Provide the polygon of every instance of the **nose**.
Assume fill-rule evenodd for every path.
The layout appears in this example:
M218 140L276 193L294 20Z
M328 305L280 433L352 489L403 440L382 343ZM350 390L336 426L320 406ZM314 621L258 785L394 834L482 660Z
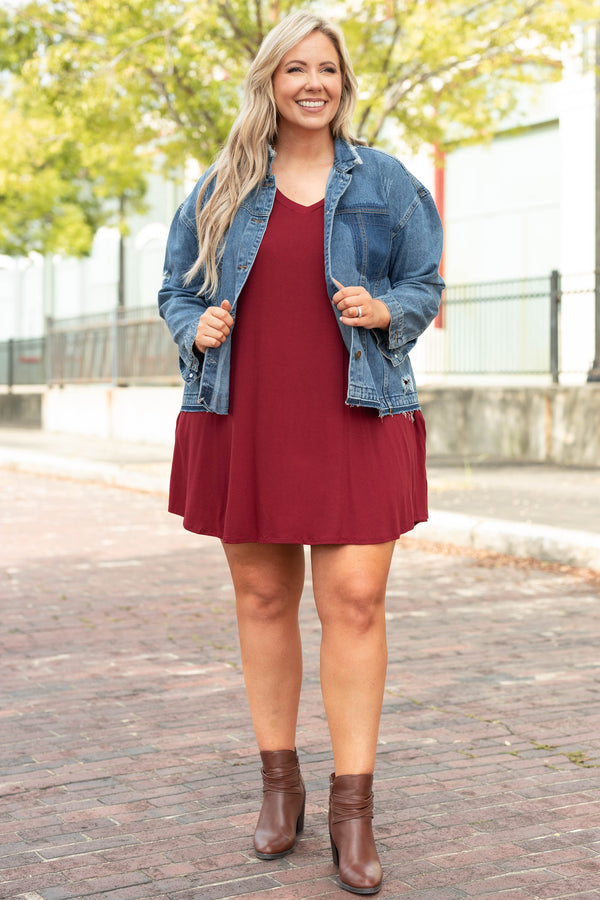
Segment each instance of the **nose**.
M305 86L307 90L321 90L321 82L318 70L313 71L309 70L306 75L306 81Z

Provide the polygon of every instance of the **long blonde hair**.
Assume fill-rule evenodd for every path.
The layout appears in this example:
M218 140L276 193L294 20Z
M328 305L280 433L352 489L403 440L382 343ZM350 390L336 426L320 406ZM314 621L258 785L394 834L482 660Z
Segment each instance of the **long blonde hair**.
M277 113L272 82L274 73L287 52L314 31L320 31L333 42L338 54L342 79L342 91L339 107L331 124L332 135L352 142L351 122L357 100L357 82L341 30L326 19L307 11L299 11L286 16L264 39L248 71L244 84L244 94L239 113L233 124L227 141L217 158L199 193L196 210L196 220L198 235L198 258L186 277L187 285L204 266L204 280L199 291L214 295L218 281L218 265L227 233L244 198L264 180L268 170L269 148L277 137ZM207 202L203 203L208 186L214 183L214 189Z

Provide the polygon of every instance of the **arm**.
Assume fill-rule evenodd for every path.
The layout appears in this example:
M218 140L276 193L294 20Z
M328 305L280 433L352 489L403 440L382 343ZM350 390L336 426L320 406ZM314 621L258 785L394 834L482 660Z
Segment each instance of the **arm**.
M410 209L393 232L389 276L391 285L388 291L377 298L385 304L390 314L389 327L384 330L376 329L376 337L381 351L395 364L401 363L421 335L438 313L444 283L438 271L442 250L442 226L432 196L421 188Z
M199 376L202 365L203 355L193 351L199 319L207 307L206 297L197 295L203 279L203 273L199 271L190 284L184 286L185 273L193 266L198 254L198 243L195 224L186 213L186 209L193 208L193 193L179 208L172 222L166 248L162 285L158 295L159 313L165 320L173 338L179 349L180 370L184 380L190 381Z
M335 282L340 289L332 298L343 324L372 330L380 350L394 365L400 364L437 313L444 284L438 272L442 248L442 226L433 199L421 185L411 179L411 203L407 211L402 210L399 223L392 232L388 274L389 289L375 297L363 286L342 286L339 282Z
M179 209L172 223L166 249L163 283L159 293L159 313L166 321L173 337L179 348L180 370L185 381L189 382L198 377L201 371L205 352L209 347L218 348L227 338L233 325L233 319L230 314L231 306L226 299L218 306L210 306L200 290L205 271L200 271L188 285L184 284L186 274L195 262L198 252L198 241L195 223L188 213L195 208L196 189Z

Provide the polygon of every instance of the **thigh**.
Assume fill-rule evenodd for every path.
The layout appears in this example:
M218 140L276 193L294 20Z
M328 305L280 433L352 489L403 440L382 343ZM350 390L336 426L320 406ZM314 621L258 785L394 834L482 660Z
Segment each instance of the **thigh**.
M303 588L305 571L304 548L300 544L223 543L223 545L237 597L252 595L276 599L299 599Z
M396 541L369 545L316 545L311 548L311 561L314 597L320 614L333 606L342 608L351 605L359 605L383 603L392 558Z

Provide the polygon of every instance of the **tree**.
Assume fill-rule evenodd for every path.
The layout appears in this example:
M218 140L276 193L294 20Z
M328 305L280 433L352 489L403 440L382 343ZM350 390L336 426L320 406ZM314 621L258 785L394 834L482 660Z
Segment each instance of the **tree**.
M71 63L77 56L76 48L66 42L53 42L52 35L24 17L24 9L12 21L5 11L0 19L0 61L3 73L0 107L4 129L0 153L0 251L12 255L53 252L81 255L88 253L95 233L101 225L117 223L125 231L123 210L143 209L147 173L151 168L150 129L143 130L126 91L119 90L118 103L107 91L107 83L94 83L92 72L84 72L85 55L80 53L76 66Z
M491 136L517 104L524 84L537 84L560 79L562 71L563 50L575 41L574 25L594 21L600 14L600 3L596 0L560 0L556 4L545 0L400 0L367 0L345 26L358 70L365 73L361 79L364 97L360 105L358 121L360 134L370 142L379 139L387 121L393 121L409 144L430 143L449 149L458 144Z
M237 109L242 78L266 31L283 15L301 4L291 0L62 0L32 0L0 18L0 63L4 72L2 108L11 138L0 152L0 198L7 213L0 225L0 251L58 250L85 252L98 225L115 219L120 204L140 204L148 172L159 167L173 176L190 156L206 166L224 140ZM561 51L573 41L573 25L600 18L599 0L364 0L358 5L340 7L340 18L361 85L356 131L370 143L384 142L388 123L394 124L408 144L434 144L446 148L493 134L517 100L522 85L561 77Z

